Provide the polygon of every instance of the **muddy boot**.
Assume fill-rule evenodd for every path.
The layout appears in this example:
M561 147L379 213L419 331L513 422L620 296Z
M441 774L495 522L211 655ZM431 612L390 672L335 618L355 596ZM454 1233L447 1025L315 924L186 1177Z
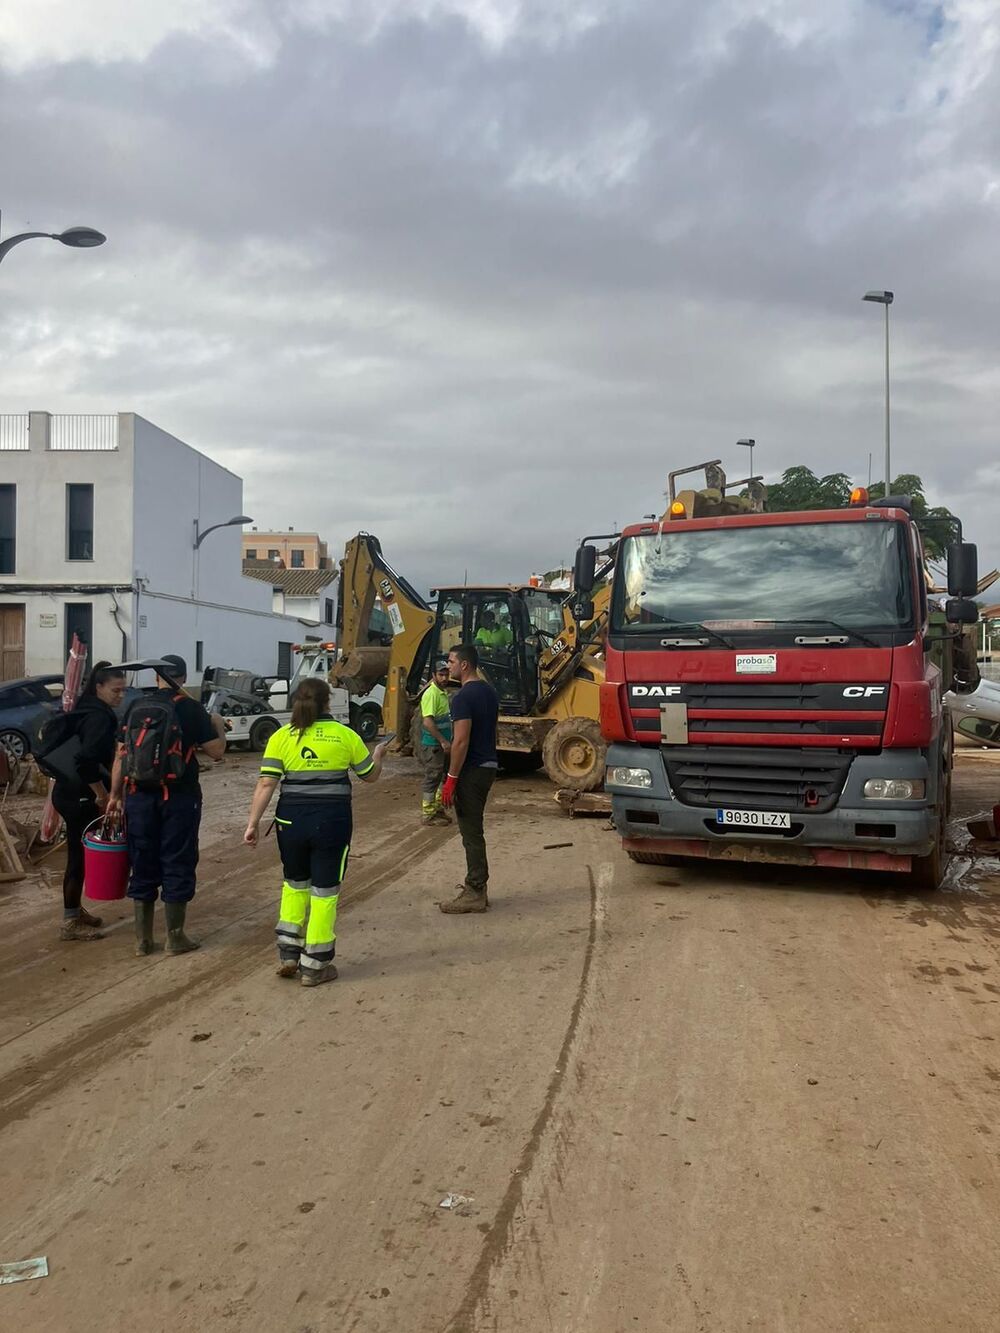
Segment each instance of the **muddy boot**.
M331 963L322 968L303 970L301 977L301 986L311 988L327 982L331 982L336 980L338 976L337 968Z
M180 954L195 950L200 947L199 943L189 938L184 932L187 903L164 903L164 912L167 928L167 952L173 954Z
M441 912L448 914L459 914L484 912L489 909L487 890L475 890L466 885L460 885L457 897L450 901L438 904Z
M79 913L79 919L82 924L93 929L99 929L103 924L103 919L93 915L85 909L81 907Z
M82 912L79 916L64 919L60 931L59 937L61 941L89 941L100 940L106 938L103 933L91 927Z
M140 957L150 955L154 950L153 931L155 902L146 902L134 901L134 912L136 943L135 954Z
M276 970L278 976L284 978L293 978L298 974L299 968L298 960L294 959L281 959Z

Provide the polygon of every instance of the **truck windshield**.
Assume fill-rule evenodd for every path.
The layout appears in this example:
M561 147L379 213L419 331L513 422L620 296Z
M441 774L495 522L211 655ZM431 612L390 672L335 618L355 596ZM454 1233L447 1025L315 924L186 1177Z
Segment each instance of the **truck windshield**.
M633 536L624 540L614 600L613 630L629 632L674 625L702 625L730 631L762 629L773 623L818 625L828 620L851 629L899 630L913 624L906 531L897 521L747 526L696 530L677 525L660 534Z

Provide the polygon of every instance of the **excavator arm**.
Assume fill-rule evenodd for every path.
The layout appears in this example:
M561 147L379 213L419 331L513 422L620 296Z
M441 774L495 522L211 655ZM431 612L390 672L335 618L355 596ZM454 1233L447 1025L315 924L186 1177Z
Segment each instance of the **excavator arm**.
M396 732L402 741L407 737L408 706L406 688L408 674L435 619L431 608L406 579L396 573L383 557L379 540L369 533L360 533L347 543L340 567L337 621L339 658L330 672L331 683L347 688L351 693L365 695L383 676L387 683L382 712L386 729ZM382 611L376 621L377 603Z

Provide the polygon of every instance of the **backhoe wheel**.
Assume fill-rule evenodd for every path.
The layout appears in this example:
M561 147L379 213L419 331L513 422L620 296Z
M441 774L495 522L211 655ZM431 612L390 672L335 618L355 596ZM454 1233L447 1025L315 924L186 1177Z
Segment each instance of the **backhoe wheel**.
M677 863L677 858L671 854L630 851L626 854L634 862L646 865L672 865Z
M559 787L579 792L599 790L604 782L607 745L595 720L584 718L569 718L558 722L546 735L543 747L543 761L546 772L553 783Z

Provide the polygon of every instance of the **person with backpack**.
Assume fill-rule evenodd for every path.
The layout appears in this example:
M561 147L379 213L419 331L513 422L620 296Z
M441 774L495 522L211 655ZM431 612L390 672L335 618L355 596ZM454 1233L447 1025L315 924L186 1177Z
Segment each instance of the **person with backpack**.
M379 778L390 735L371 754L358 734L330 716L330 688L326 681L312 676L301 683L294 694L291 723L276 730L267 742L244 836L244 843L255 848L259 842L259 824L277 787L282 786L275 817L283 880L276 935L279 955L278 976L299 979L303 987L314 987L338 978L334 959L339 894L346 872L353 830L351 773L366 783Z
M126 690L126 673L105 660L95 664L73 711L52 716L43 730L37 758L41 769L55 779L52 795L53 806L64 821L66 832L66 865L63 880L63 919L59 939L66 941L90 941L105 938L99 929L103 921L82 908L84 881L83 833L108 807L118 721L116 713Z
M121 809L123 797L130 868L128 895L134 902L137 956L152 954L155 904L158 890L162 899L167 930L166 952L178 955L200 947L185 934L186 909L195 892L202 799L197 752L221 761L226 749L225 723L219 714L209 715L205 708L182 690L188 671L183 657L169 653L158 660L163 670L157 672L157 690L131 704L123 724L113 775L110 809Z

